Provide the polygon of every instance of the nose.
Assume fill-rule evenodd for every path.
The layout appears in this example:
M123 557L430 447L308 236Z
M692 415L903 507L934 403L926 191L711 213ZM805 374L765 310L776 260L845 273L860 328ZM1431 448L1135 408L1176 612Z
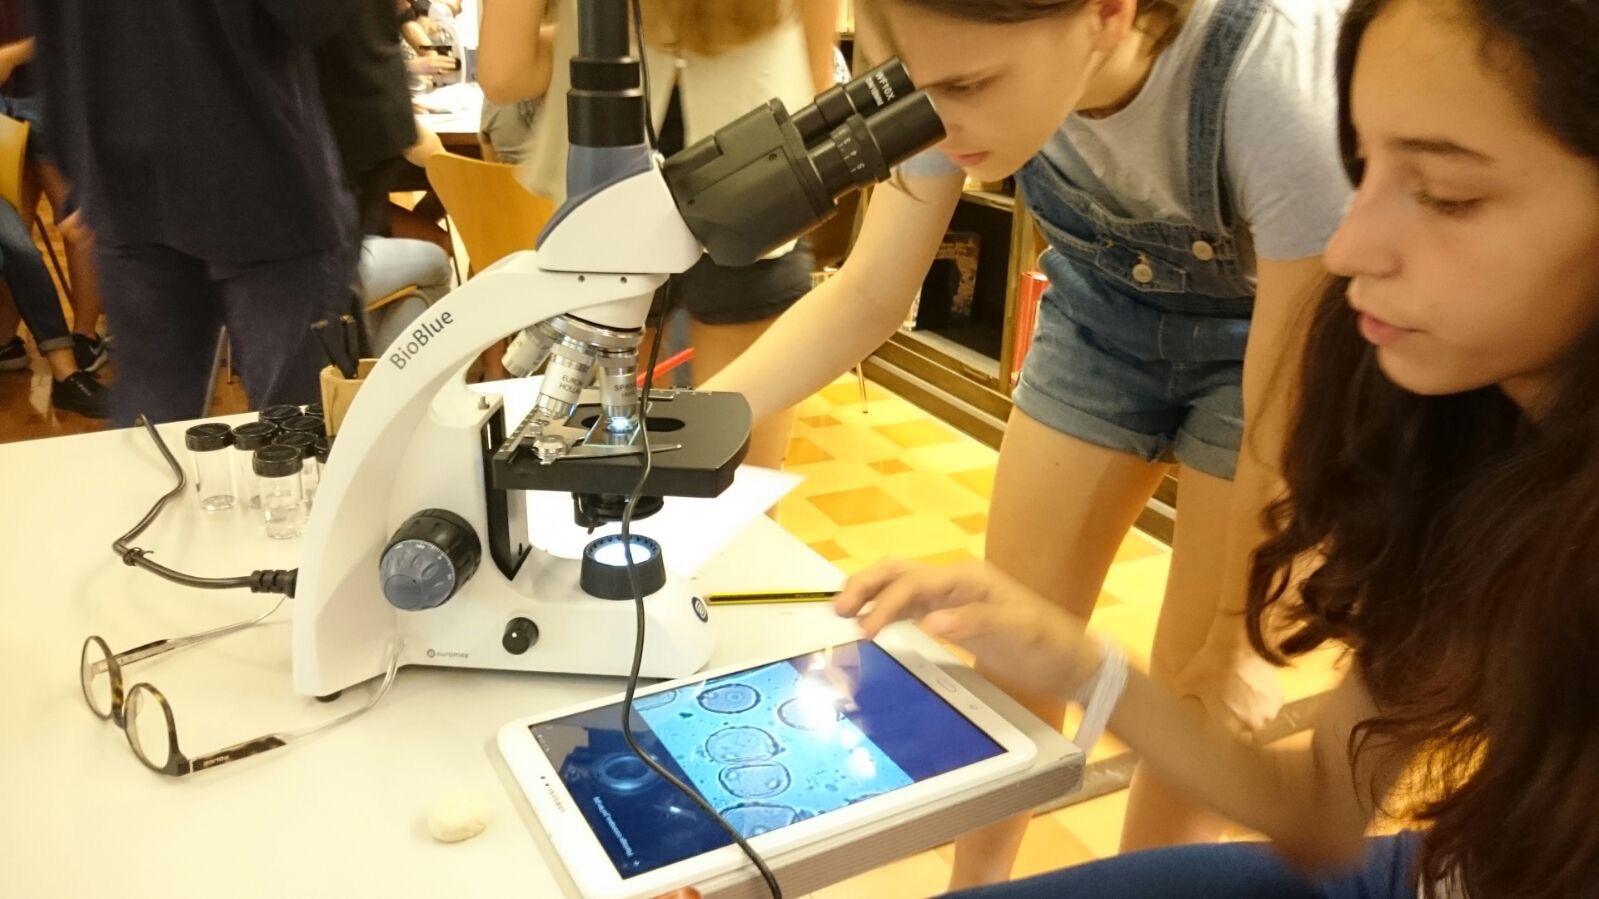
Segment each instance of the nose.
M1395 275L1399 268L1397 233L1392 220L1393 213L1382 201L1382 195L1369 180L1356 193L1342 223L1329 242L1324 252L1324 262L1330 272L1341 277L1381 277Z

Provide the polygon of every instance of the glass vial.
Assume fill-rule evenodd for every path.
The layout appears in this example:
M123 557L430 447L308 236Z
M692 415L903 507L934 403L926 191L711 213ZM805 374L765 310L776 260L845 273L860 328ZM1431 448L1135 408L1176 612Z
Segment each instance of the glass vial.
M232 430L234 450L234 482L239 504L246 509L260 509L260 490L253 467L253 454L261 448L269 445L279 430L276 424L263 421L258 421L239 425Z
M300 535L305 519L304 500L301 479L302 459L299 448L291 446L272 445L256 450L253 460L253 469L260 487L260 504L266 535L273 539L290 539Z
M281 422L280 426L284 431L303 432L310 433L319 438L326 435L325 425L321 416L301 415Z
M279 405L269 406L259 411L258 420L280 426L283 422L302 414L300 406L283 404Z
M308 511L313 501L319 479L320 469L315 457L318 438L313 434L303 431L284 430L279 432L273 439L273 445L294 447L300 451L302 462L301 477L304 500Z
M224 423L206 423L190 427L185 434L185 444L190 453L194 488L200 508L206 512L218 512L233 509L237 502L230 459L233 440L231 429Z

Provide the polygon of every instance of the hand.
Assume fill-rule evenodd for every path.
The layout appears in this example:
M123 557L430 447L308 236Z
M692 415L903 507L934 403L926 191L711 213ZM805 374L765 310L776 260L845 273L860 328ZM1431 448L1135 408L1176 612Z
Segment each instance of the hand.
M692 888L683 888L654 898L657 899L701 899L701 894L696 890Z
M408 69L412 74L423 75L432 75L443 74L455 71L457 65L455 59L451 57L437 54L433 54L418 57L408 63Z
M1174 691L1181 697L1197 699L1210 717L1238 735L1247 735L1258 731L1275 718L1283 706L1283 696L1275 667L1254 653L1247 645L1222 649L1203 647L1179 673L1173 684Z
M59 230L65 242L90 248L94 240L94 234L82 217L81 211L74 211L59 223Z
M846 617L859 616L861 629L867 637L875 637L886 625L901 619L915 620L928 635L955 643L973 653L984 668L1017 688L1066 700L1072 699L1099 667L1099 647L1083 633L1082 623L993 567L977 562L945 567L921 567L902 562L884 562L852 577L835 601L835 612Z

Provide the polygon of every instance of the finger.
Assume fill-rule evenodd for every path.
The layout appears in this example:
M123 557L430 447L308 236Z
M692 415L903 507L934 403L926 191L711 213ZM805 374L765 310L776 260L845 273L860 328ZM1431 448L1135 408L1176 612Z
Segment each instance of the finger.
M989 603L973 603L930 612L921 622L921 628L931 636L963 645L991 636L1006 626L1001 608Z
M901 619L922 617L929 611L949 604L953 581L949 569L923 568L908 571L884 587L878 594L871 608L860 620L861 630L869 637L874 637L886 626Z
M874 600L885 586L912 568L911 564L901 560L888 560L872 566L850 577L833 603L834 610L840 617L854 617L859 614L866 604Z

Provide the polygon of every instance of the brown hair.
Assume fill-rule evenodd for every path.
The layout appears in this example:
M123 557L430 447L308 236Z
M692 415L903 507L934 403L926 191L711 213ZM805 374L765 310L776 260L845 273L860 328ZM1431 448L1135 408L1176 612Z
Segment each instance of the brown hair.
M645 23L650 32L646 37L650 43L703 57L713 57L750 42L775 29L789 12L788 5L782 0L642 0Z
M1091 0L892 0L905 5L969 21L1004 24L1028 21L1077 12ZM1138 5L1136 27L1148 34L1156 36L1154 51L1164 49L1178 34L1194 0L1134 0Z
M1248 608L1251 642L1277 662L1334 639L1350 646L1381 714L1359 725L1347 750L1394 746L1419 757L1398 794L1413 816L1430 823L1419 865L1424 883L1457 877L1473 897L1562 897L1591 896L1599 885L1599 408L1599 321L1577 336L1547 397L1547 411L1534 424L1495 386L1449 396L1417 396L1393 384L1379 371L1373 348L1360 338L1344 280L1331 285L1315 310L1301 367L1300 396L1283 459L1287 492L1265 515L1271 535L1254 556ZM1546 127L1573 151L1599 162L1599 43L1599 0L1456 0L1468 26L1480 29L1494 69L1515 78ZM1338 48L1342 146L1352 179L1360 181L1348 95L1361 39L1388 0L1354 0Z

